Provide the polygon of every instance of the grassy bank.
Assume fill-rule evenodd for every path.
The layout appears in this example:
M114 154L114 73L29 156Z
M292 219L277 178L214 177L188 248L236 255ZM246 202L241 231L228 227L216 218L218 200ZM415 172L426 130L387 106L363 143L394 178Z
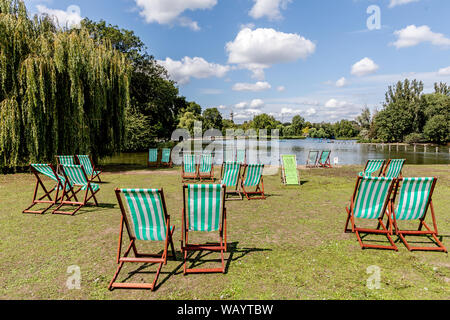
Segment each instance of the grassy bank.
M181 218L182 196L179 170L143 171L105 173L99 194L100 208L83 208L77 216L72 217L47 214L42 216L23 215L21 212L31 201L35 178L28 174L0 176L0 299L450 299L450 262L446 253L410 252L398 241L399 252L360 249L355 235L343 233L346 216L345 209L354 187L355 176L362 168L357 165L338 169L322 170L301 170L302 187L282 187L279 176L265 176L266 191L269 197L266 201L227 202L229 251L226 274L194 275L182 276L182 261L168 261L161 274L157 291L122 290L108 291L107 286L116 269L115 261L120 218L117 202L113 191L115 187L163 187L172 222L176 227L174 242L180 259ZM445 245L450 248L450 172L448 166L406 166L404 176L439 176L434 202L440 234ZM153 279L154 266L142 266L138 264L125 266L119 280L138 281ZM67 267L77 264L81 269L81 290L66 289ZM372 264L381 268L381 290L369 290L365 284L370 275L365 272ZM143 248L159 251L161 244L144 244ZM203 255L203 259L219 258L215 254ZM387 242L381 235L369 238Z

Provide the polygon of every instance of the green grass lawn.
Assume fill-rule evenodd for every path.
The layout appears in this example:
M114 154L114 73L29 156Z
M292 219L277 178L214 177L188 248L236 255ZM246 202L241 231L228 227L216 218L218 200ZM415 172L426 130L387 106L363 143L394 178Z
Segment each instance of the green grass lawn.
M346 217L345 208L352 194L356 175L363 167L352 166L326 170L317 169L301 171L302 187L283 187L278 176L265 176L265 187L269 198L264 201L227 201L229 252L227 256L227 274L203 274L183 276L180 248L181 230L182 186L178 168L165 170L104 173L99 196L100 208L86 207L75 216L62 216L49 213L41 216L25 215L20 212L31 202L35 179L31 174L0 175L0 299L450 299L450 261L447 254L432 252L410 252L398 241L399 252L375 250L361 250L355 235L343 233ZM115 263L120 219L120 211L113 191L115 187L140 188L164 188L168 211L176 228L174 240L179 261L169 260L160 276L158 291L128 290L107 291L107 287L116 269ZM404 176L438 176L439 180L434 195L434 202L439 230L444 244L450 248L450 166L406 166ZM154 265L129 264L124 267L118 279L137 282L153 280ZM66 288L67 268L73 265L81 267L81 290L70 290ZM381 289L371 290L366 286L369 266L378 266L381 270ZM162 243L139 243L141 250L161 251ZM201 259L216 259L220 255L203 253ZM387 243L385 236L372 236L368 239ZM198 240L207 239L199 235ZM211 265L218 262L213 261L206 264Z

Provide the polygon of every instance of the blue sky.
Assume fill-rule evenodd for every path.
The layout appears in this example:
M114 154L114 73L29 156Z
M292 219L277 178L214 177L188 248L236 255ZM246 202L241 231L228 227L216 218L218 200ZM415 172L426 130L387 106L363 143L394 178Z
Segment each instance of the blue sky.
M210 0L25 0L30 12L34 14L46 13L56 16L60 24L76 24L79 19L86 17L96 21L102 19L119 27L134 30L147 46L150 53L167 68L172 78L177 81L181 95L200 104L203 108L218 107L226 119L233 110L236 121L240 123L262 112L271 114L281 121L289 121L296 113L313 122L327 121L334 122L343 119L354 119L365 105L372 109L380 109L387 86L405 78L424 80L426 92L431 92L434 82L450 82L450 1L444 0ZM367 20L379 11L381 17L370 22L380 21L379 28L369 29ZM367 12L370 6L376 6L374 11Z

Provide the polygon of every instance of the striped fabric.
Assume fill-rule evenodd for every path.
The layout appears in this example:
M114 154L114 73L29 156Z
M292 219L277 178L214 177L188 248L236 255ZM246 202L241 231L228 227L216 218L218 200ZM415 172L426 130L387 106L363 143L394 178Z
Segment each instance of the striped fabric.
M244 164L246 161L246 150L237 150L236 157L236 161L239 163Z
M187 173L194 173L196 172L196 168L195 155L189 154L185 154L184 157L184 163L183 161L184 167L184 172Z
M261 178L263 174L264 166L263 164L251 164L247 166L246 174L246 178L244 182L244 186L247 187L251 187L258 186L261 180Z
M283 166L282 170L284 170L285 183L288 185L297 185L299 184L299 180L297 168L297 163L296 156L294 155L282 155L281 157Z
M161 162L165 164L166 164L170 163L171 149L167 148L163 148L165 149L162 149L162 155Z
M31 166L38 172L48 177L57 182L59 182L58 181L58 177L61 182L63 185L65 182L65 178L59 174L57 179L51 167L47 164L32 164ZM62 187L59 188L62 189Z
M94 172L93 168L94 169L89 156L87 155L78 155L77 158L79 159L80 163L84 168L86 173L89 176L96 175L100 172L96 171Z
M308 156L308 160L307 164L310 165L315 165L317 161L318 155L319 157L319 152L317 151L310 151Z
M223 175L221 183L227 186L228 187L233 187L237 185L240 171L240 163L234 162L225 162L224 165L223 171Z
M383 159L373 159L368 161L365 171L358 174L361 176L368 176L368 177L372 176L372 174L380 170L382 167L385 160Z
M86 190L88 187L88 181L85 176L83 172L82 167L81 165L64 165L63 168L64 172L72 185L81 187L81 190ZM99 185L97 184L91 183L92 190L95 192L95 191L99 190Z
M324 164L325 164L331 152L332 151L323 151L319 161L319 163L323 165Z
M404 164L406 160L404 159L392 159L389 164L389 166L385 176L391 178L398 178L400 175L403 168Z
M392 178L376 177L362 177L354 204L354 215L356 218L373 219L383 218L382 217L384 213L383 208L389 196L389 190L394 180Z
M220 225L220 221L223 205L223 201L222 186L217 184L212 184L208 185L188 185L187 210L189 217L189 231L203 231L207 232L219 230Z
M203 154L201 157L200 166L199 171L200 169L200 173L210 173L212 169L212 156L209 154Z
M158 149L149 149L149 162L152 163L157 162L158 158Z
M132 231L137 240L152 241L163 241L166 239L167 229L161 195L159 190L147 189L122 189L121 192L123 193L126 200L129 216L131 216L132 225L133 225Z
M74 156L57 156L59 163L59 164L64 165L75 165Z
M396 220L415 220L423 218L426 212L429 197L434 180L434 178L404 178L402 184L399 201L397 206L396 215Z

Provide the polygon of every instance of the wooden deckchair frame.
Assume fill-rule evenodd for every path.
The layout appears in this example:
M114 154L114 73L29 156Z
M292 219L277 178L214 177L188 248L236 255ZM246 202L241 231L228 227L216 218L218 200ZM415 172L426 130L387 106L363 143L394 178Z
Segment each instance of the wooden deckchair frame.
M183 155L181 167L181 173L182 183L188 182L190 180L196 180L200 179L199 174L199 166L197 162L195 155L194 157L194 161L195 169L196 167L195 173L186 173L184 170L184 155Z
M189 187L185 184L183 187L183 198L182 221L182 231L181 250L183 254L184 260L183 274L185 275L189 274L208 273L225 273L225 265L224 254L227 250L227 225L225 201L226 190L226 186L222 185L223 192L222 193L222 217L219 229L219 243L195 244L189 244L189 220L186 214L187 210L186 203L186 191ZM193 269L187 267L188 252L196 252L198 251L203 251L220 252L221 260L221 268L197 268Z
M161 166L171 168L173 167L172 152L173 150L170 148L165 148L161 149L161 160L160 162ZM163 150L165 149L169 149L170 151L169 157L169 161L168 163L162 162Z
M383 160L382 166L380 167L378 177L380 177L384 171L386 163L386 160ZM369 159L366 163L366 164L364 168L363 173L365 173L367 169L370 162L370 161L377 160L375 159ZM382 160L381 158L380 160Z
M247 199L248 200L266 200L266 197L264 191L264 185L263 176L261 173L261 179L259 183L255 188L255 191L250 191L246 190L244 185L245 179L245 175L249 166L250 165L245 165L241 179L241 188L243 192Z
M159 167L160 163L160 153L158 148L149 148L147 156L148 156L147 165L147 166L151 168L155 168ZM150 162L150 151L152 150L156 150L156 162Z
M331 150L323 150L317 160L317 163L319 167L324 168L332 168L331 161ZM328 156L324 163L320 162L322 161L322 156L325 152L329 152L328 155Z
M389 167L393 159L389 159L386 164L382 173L382 176L386 176L386 174L389 169ZM400 172L398 177L396 177L396 179L400 179L404 177L402 176L404 164L403 162L403 166L401 171Z
M432 198L433 193L438 179L434 177L429 196L427 200L424 216L419 220L419 226L417 231L411 230L401 230L398 225L396 217L396 213L394 209L395 200L397 195L400 190L400 186L402 179L397 179L396 181L395 190L393 198L391 202L391 211L393 218L393 222L395 233L402 241L405 245L409 251L437 251L448 252L446 248L438 238L438 230L437 225ZM406 239L407 235L417 236L426 235L431 235L433 239L436 243L437 247L415 247L410 245ZM430 208L433 225L433 230L426 224L425 219L427 215L428 210ZM423 227L425 227L426 231L422 231Z
M198 176L200 180L200 182L213 182L215 181L214 174L214 160L211 154L211 169L209 172L203 173L200 170L202 162L202 156L200 156L200 160L198 166ZM184 166L183 167L184 169Z
M239 164L239 168L238 177L236 183L235 189L230 191L227 190L225 193L225 199L228 201L238 201L243 200L243 196L241 191L239 188L239 183L241 178L241 174L240 174L242 166L243 165ZM223 180L224 176L223 177L224 171L225 163L223 163L221 168L221 172L220 176L221 181ZM227 196L233 196L231 195L236 195L240 198L230 198Z
M100 177L100 174L104 172L103 171L97 168L93 161L91 156L89 155L87 155L91 164L92 168L92 171L91 180L93 180L96 178L98 178L98 180L101 184L102 181ZM76 155L76 159L77 159L79 164L81 165L82 162L81 161L79 157L83 155Z
M41 173L37 170L30 164L31 172L36 176L36 183L34 191L33 196L32 204L23 211L23 213L28 214L44 214L51 208L58 203L61 197L58 197L60 188L62 188L63 184L60 179L55 169L51 164L47 164L51 169L57 180L55 185L52 189L48 190L40 177ZM30 210L35 206L40 204L49 204L49 206L44 209L39 211ZM38 194L40 187L45 194L39 198ZM54 200L51 196L54 191L56 191Z
M59 205L52 213L55 214L69 215L73 216L84 206L92 205L99 206L98 202L95 196L100 190L100 188L96 191L93 190L92 185L92 180L88 178L83 166L81 165L81 169L84 176L87 182L86 190L82 190L83 186L72 184L64 169L62 167L62 171L65 179L63 190L62 200ZM60 209L64 206L76 206L75 210L71 211L61 211ZM83 201L79 201L76 195L82 191L86 191L84 193ZM94 198L94 204L88 201ZM70 200L73 198L75 200ZM66 198L66 200L63 199Z
M282 182L286 187L287 183L286 177L284 164L282 156L280 156L281 170L281 180ZM301 185L301 180L299 172L298 165L296 169L297 170L298 180L298 185ZM293 155L295 160L296 165L297 163L297 159L296 155Z
M388 218L388 222L389 230L383 222L384 215L386 215L390 202L391 195L394 187L394 183L393 182L389 188L388 193L385 201L383 205L383 215L378 218L378 226L376 229L364 228L358 228L355 223L354 211L355 202L358 191L358 188L363 178L358 176L351 201L350 207L346 207L347 215L348 213L347 220L345 226L344 233L350 232L355 233L359 243L362 249L370 248L371 249L383 249L399 251L391 237L393 233L393 223L389 213L387 214ZM363 243L360 233L375 234L380 234L385 235L388 239L391 245L390 246L384 245L379 245L367 244ZM349 222L351 222L352 229L348 229ZM383 228L380 231L380 225Z
M308 154L308 156L306 166L308 168L314 168L318 167L318 158L320 154L320 151L316 150L310 150ZM315 164L310 164L310 157L311 153L316 153L316 159L314 163Z
M120 189L115 189L115 193L118 201L121 214L121 219L117 255L117 259L116 261L118 265L116 272L108 287L109 291L116 288L125 289L149 289L153 292L156 288L156 285L162 266L167 264L168 246L170 244L172 253L172 257L175 261L176 259L175 251L173 241L173 235L175 227L170 225L170 217L167 212L163 190L164 189L159 190L165 217L167 230L164 246L164 250L162 254L153 254L141 253L137 250L136 243L136 237L132 234L131 229L121 195L122 193ZM125 263L143 263L158 264L158 266L155 277L152 283L123 283L115 282L122 268ZM123 255L121 257L123 233L124 226L126 228L130 241ZM128 257L131 251L133 251L135 257L133 258Z

